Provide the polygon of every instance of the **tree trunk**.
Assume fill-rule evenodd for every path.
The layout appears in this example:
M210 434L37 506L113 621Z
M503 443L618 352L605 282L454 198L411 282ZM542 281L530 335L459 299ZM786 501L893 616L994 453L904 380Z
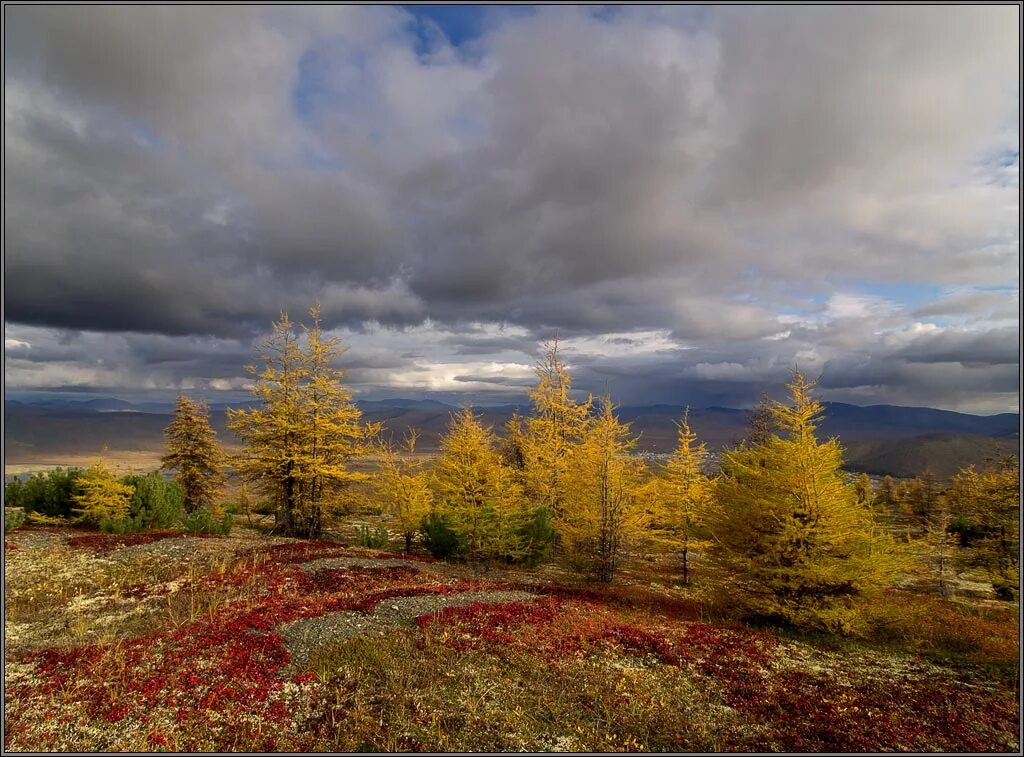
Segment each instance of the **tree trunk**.
M281 533L288 536L293 536L295 527L294 520L293 504L294 496L294 480L290 474L290 463L289 465L289 474L286 478L284 484L284 492L282 504L278 511L278 522L275 530L280 530Z

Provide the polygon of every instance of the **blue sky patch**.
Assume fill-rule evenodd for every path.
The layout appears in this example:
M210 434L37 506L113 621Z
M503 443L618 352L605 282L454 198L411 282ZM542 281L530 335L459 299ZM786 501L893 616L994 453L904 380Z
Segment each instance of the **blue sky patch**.
M535 12L535 7L520 5L402 5L403 9L418 19L431 21L439 27L453 46L458 47L481 36L497 16L508 15L528 15ZM416 31L420 38L418 45L423 47L423 52L419 48L416 53L421 54L427 51L430 40L425 25L419 24Z

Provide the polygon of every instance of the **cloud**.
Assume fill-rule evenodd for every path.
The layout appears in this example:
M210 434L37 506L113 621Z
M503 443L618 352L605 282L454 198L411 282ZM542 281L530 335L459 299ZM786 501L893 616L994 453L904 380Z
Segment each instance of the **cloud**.
M467 39L396 7L18 7L9 9L5 34L5 308L7 323L49 335L32 353L5 340L6 363L17 386L72 384L238 387L231 366L283 308L297 318L319 296L326 323L352 338L350 379L369 393L419 389L510 391L518 377L489 376L481 365L532 365L539 340L558 334L577 347L581 372L597 386L614 378L630 396L666 399L690 392L710 400L744 403L794 365L871 365L874 397L903 397L922 380L932 403L991 406L1006 367L1016 364L1016 278L1019 265L1019 8L1003 7L887 8L624 8L610 15L576 7L545 7L528 14L493 14ZM961 364L969 391L924 379L911 366ZM946 293L937 302L901 301L900 286L933 286ZM956 329L900 342L899 333L918 322ZM121 373L90 363L84 339L122 367ZM357 366L361 349L378 363Z

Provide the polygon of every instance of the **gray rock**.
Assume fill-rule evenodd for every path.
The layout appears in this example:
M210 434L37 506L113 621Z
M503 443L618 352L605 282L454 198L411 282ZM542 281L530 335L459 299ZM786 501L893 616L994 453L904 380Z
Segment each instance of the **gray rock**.
M518 591L480 591L392 598L378 605L372 614L350 611L336 612L317 617L303 619L286 624L278 629L291 656L291 664L286 672L290 674L302 671L312 652L330 644L361 635L380 634L411 625L416 617L434 613L449 607L464 606L479 602L496 604L534 599L536 595Z

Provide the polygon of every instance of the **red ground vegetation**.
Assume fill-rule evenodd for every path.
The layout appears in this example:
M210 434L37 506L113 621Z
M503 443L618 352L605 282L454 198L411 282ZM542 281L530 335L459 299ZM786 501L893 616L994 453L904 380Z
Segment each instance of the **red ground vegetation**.
M148 531L144 533L126 534L121 535L101 533L92 533L80 536L70 536L66 540L67 545L76 548L87 549L96 554L107 554L123 547L147 544L166 539L179 538L224 538L219 535L211 534L193 534L181 531L165 530L167 531Z
M407 565L329 568L309 573L300 564L327 557L359 556L331 542L302 542L261 547L240 553L232 566L178 584L176 593L228 592L233 600L175 626L118 642L41 650L16 661L32 667L8 686L5 748L62 749L105 746L86 741L84 726L142 730L139 737L149 748L185 751L308 750L323 746L324 731L310 725L329 712L344 719L314 674L288 675L289 655L278 629L287 622L342 611L370 613L388 598L514 588L544 594L536 600L452 607L416 618L415 643L425 655L437 644L466 659L483 654L510 660L525 655L554 669L588 657L627 660L636 670L661 665L678 668L730 714L721 718L721 736L728 749L759 751L858 751L903 750L994 751L1013 748L1019 705L1011 692L991 686L966 685L949 674L923 675L900 671L869 678L843 655L833 655L829 664L802 669L789 663L776 635L737 625L714 625L692 621L699 605L638 590L634 592L458 580ZM181 535L161 532L130 536L94 535L70 537L68 543L101 555L126 544L142 544ZM167 590L140 582L124 588L123 596L144 598ZM996 621L977 619L985 635Z

